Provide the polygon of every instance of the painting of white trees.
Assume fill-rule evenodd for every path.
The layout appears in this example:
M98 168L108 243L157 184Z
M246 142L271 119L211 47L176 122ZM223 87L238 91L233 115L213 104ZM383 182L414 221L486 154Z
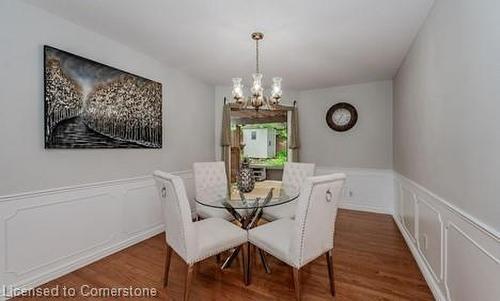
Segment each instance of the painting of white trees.
M162 148L162 85L157 82L87 59L49 46L44 46L45 109L45 148Z

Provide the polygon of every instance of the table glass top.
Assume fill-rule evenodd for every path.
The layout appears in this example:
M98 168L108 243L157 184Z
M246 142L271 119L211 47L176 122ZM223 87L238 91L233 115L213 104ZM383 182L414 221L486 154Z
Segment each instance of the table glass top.
M208 189L199 194L203 196L195 199L197 203L206 206L215 208L226 209L228 204L235 209L246 209L261 208L281 205L292 201L298 198L299 194L298 192L288 192L281 188L280 185L274 185L266 188L262 187L258 187L249 193L243 193L243 200L238 191L233 188L232 191L231 196L223 195L219 192ZM269 201L265 200L272 188L272 195Z

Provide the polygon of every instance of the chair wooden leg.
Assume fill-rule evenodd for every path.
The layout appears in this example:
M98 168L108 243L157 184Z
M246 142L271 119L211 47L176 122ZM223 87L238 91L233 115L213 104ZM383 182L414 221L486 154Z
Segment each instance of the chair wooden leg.
M251 252L251 256L250 257L252 261L252 265L257 265L257 256L256 254L258 251L257 247L253 246L255 245L250 245L250 249L249 252Z
M326 255L327 265L330 283L330 288L332 296L335 296L335 290L334 273L333 262L332 249L325 254Z
M165 260L164 275L163 282L163 286L166 287L168 285L169 273L170 264L171 262L172 249L167 243L167 252Z
M194 264L190 265L187 265L187 269L185 281L184 296L184 301L188 301L189 300L189 296L190 290L193 274L194 268Z
M301 300L301 296L300 277L300 270L296 268L292 268L294 283L295 293L297 301L299 301Z
M243 262L243 266L244 282L246 286L250 285L251 281L251 266L250 243L245 243L242 247Z

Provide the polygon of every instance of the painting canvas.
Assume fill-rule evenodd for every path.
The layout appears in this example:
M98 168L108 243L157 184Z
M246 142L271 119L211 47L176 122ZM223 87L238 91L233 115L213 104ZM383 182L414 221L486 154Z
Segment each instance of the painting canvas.
M51 47L45 45L44 50L45 105L45 148L162 148L162 87L160 83Z

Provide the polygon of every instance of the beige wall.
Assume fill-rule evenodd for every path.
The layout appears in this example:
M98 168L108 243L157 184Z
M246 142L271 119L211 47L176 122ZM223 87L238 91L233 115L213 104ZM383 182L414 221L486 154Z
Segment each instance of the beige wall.
M314 162L318 166L325 166L355 168L379 168L388 169L392 168L392 80L360 84L305 91L300 92L299 103L299 123L301 143L300 160L306 162ZM353 104L358 112L358 121L354 128L346 132L336 132L329 128L326 122L326 112L333 104L344 101Z
M147 175L159 168L168 171L190 169L193 161L211 160L214 155L213 109L214 88L179 71L172 69L145 55L103 36L85 29L57 16L18 1L0 1L0 109L0 195L79 184L89 183ZM161 82L163 86L163 148L159 150L146 149L92 150L44 150L43 101L43 44L49 45Z
M417 182L488 226L500 230L500 131L500 1L488 0L438 0L409 52L394 81L394 167L396 171Z

